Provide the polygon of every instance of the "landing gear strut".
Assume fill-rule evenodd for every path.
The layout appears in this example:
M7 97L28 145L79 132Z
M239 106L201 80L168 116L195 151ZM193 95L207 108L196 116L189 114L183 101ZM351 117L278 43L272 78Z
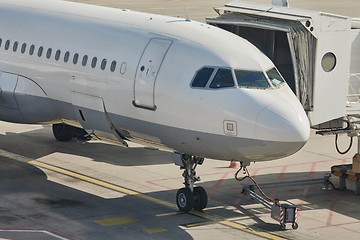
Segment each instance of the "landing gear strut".
M200 165L204 162L204 158L182 154L173 153L173 159L176 165L180 166L180 169L185 169L182 175L184 178L184 183L185 187L178 190L176 197L176 202L178 207L180 211L187 212L191 211L192 209L200 211L206 208L208 200L207 194L204 188L199 186L194 187L194 182L200 181L200 177L196 176L195 168Z

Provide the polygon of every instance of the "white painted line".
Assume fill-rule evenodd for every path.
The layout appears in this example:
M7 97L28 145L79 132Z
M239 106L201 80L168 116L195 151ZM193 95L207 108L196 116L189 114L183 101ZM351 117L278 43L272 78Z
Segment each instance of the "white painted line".
M70 239L62 237L58 235L45 230L29 230L15 229L3 230L5 229L0 229L0 232L4 232L19 233L43 233L47 235L51 236L60 240L70 240Z

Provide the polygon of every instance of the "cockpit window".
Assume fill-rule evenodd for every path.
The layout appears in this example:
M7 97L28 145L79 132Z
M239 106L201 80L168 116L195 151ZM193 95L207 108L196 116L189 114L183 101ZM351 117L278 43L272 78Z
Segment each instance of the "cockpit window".
M281 76L277 70L276 68L272 68L272 69L266 72L266 73L268 76L270 80L273 85L274 86L276 87L284 83L285 81Z
M192 87L203 88L206 86L214 70L214 68L202 68L202 69L198 71L191 85Z
M260 88L268 88L271 86L270 85L263 72L257 71L236 70L235 70L235 75L237 79L237 84L238 82L239 87Z
M210 83L210 88L222 88L233 87L234 85L234 81L232 73L233 72L229 69L224 69L220 68L217 72L211 84Z

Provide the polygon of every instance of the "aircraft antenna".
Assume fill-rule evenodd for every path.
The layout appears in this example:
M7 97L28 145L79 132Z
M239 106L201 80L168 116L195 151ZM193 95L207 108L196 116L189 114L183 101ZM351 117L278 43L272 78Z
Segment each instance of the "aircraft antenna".
M273 0L272 3L272 5L277 6L285 7L289 7L289 0Z
M192 22L191 21L191 19L187 8L185 5L184 9L184 13L186 21Z

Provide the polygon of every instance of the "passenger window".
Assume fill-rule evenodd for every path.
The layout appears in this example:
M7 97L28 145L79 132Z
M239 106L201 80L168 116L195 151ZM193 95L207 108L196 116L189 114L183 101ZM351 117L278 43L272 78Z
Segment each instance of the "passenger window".
M43 47L41 47L43 46L39 47L38 52L38 57L41 57L43 52Z
M125 74L127 67L127 66L126 62L123 62L120 67L120 72L121 74Z
M0 48L2 45L2 38L0 38Z
M50 47L47 51L46 57L48 58L46 59L50 59L51 58L52 50Z
M116 70L117 62L115 61L113 61L110 68L111 72L114 72Z
M13 51L16 52L18 48L18 43L19 42L15 41L13 47Z
M107 64L107 60L105 59L104 58L101 64L101 69L104 70L105 70Z
M5 44L5 50L8 50L10 46L10 40L7 40Z
M57 50L55 54L55 59L57 62L60 58L61 54L61 50Z
M272 69L266 72L266 73L268 76L270 80L273 85L274 86L276 87L284 83L285 81L281 76L277 70L275 69L277 68L272 68Z
M257 71L236 70L235 70L235 75L237 79L237 84L238 82L239 87L260 88L268 88L271 86L270 85L265 76L263 72Z
M82 61L82 65L85 66L86 66L88 60L88 56L86 55L85 54Z
M26 51L26 47L27 47L26 43L23 43L22 47L21 48L21 52L23 55Z
M214 79L210 85L210 88L221 88L234 87L234 82L232 74L232 71L229 69L219 69L216 74L214 78Z
M70 57L70 53L67 51L64 56L64 62L67 63L68 62Z
M73 64L77 64L79 56L79 54L77 53L75 54L74 55L73 60Z
M29 50L29 54L32 56L33 55L35 50L35 46L33 45L32 44Z
M92 60L91 66L93 67L91 68L95 68L97 64L97 59L95 56Z
M195 77L191 85L192 87L203 88L206 86L210 78L211 77L214 70L214 68L203 68L197 72Z

